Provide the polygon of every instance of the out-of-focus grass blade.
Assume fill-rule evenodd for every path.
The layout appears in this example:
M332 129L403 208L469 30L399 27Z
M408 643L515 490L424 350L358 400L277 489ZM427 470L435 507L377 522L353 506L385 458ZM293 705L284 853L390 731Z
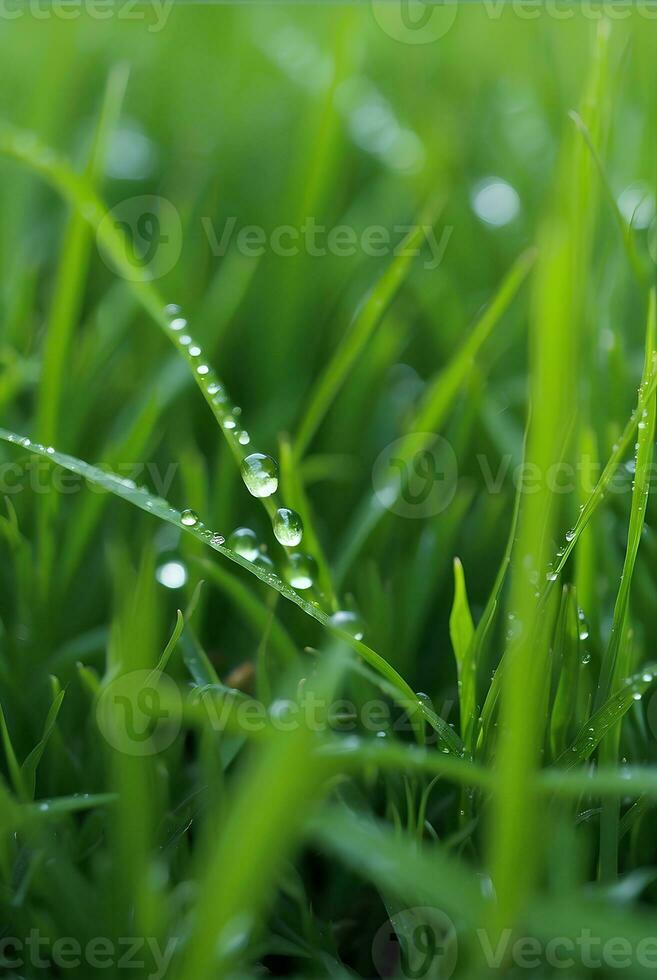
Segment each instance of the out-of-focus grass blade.
M465 744L471 749L471 737L475 721L476 699L476 666L471 657L473 648L474 626L469 606L462 563L455 557L454 562L454 598L449 623L451 641L457 665L461 724L461 736Z
M80 475L83 479L120 497L148 513L190 534L225 557L239 565L293 603L344 642L367 662L389 682L397 700L411 715L413 719L427 718L431 723L431 715L409 685L387 661L364 643L331 623L328 616L285 583L277 574L238 555L215 538L212 531L199 522L192 526L183 524L180 512L173 508L163 498L152 495L144 488L139 488L130 481L99 469L76 458L33 442L0 428L0 438L42 457Z
M190 936L176 975L177 980L209 980L228 971L236 953L250 937L264 908L269 901L281 866L301 835L306 815L321 792L327 773L313 752L314 734L299 714L299 723L285 736L273 737L257 752L234 793L230 807L220 829L213 825L203 853ZM339 650L327 653L319 676L312 684L314 696L324 705L330 702L342 672L342 657Z
M223 592L243 614L245 620L251 624L256 636L261 636L265 629L269 629L269 641L283 662L289 664L295 660L298 654L298 650L289 634L277 619L272 617L271 611L232 573L218 564L205 559L196 559L205 577Z
M310 820L308 831L315 841L325 850L339 858L368 880L372 881L382 892L390 892L410 906L431 906L452 914L472 924L480 922L484 904L480 885L475 875L462 864L453 860L438 847L420 846L414 841L405 840L388 827L367 817L360 816L344 808L328 807Z
M510 608L519 629L509 637L502 687L501 729L497 753L497 781L490 841L492 875L498 900L494 915L493 934L513 925L532 888L540 860L540 849L537 837L537 801L530 787L544 737L546 688L545 683L549 643L546 617L539 615L536 586L546 580L550 546L558 501L546 478L549 468L562 459L574 412L575 362L575 338L570 320L573 262L567 227L558 218L544 230L537 275L532 320L531 402L533 409L527 436L527 461L541 477L537 492L523 496L519 519L519 529Z
M492 301L485 310L464 342L430 384L421 404L408 427L404 441L395 452L395 471L391 473L391 481L385 507L376 494L368 495L345 537L345 544L341 551L336 571L337 582L341 580L371 533L402 491L397 467L407 465L416 455L428 448L435 434L439 433L452 406L473 365L478 352L508 308L527 276L535 260L536 249L530 249L521 255L505 277Z
M77 319L80 313L93 240L91 228L79 211L74 209L67 226L62 246L44 347L43 358L37 401L37 436L44 444L58 442L61 395L65 380L71 340ZM109 139L119 116L128 78L128 65L118 65L110 72L89 158L85 170L85 178L93 189L100 180ZM39 511L41 558L41 587L45 596L50 583L54 553L53 524L57 503L56 495L48 495L41 500Z
M399 290L410 268L413 259L426 239L427 227L433 227L442 208L442 201L438 204L434 202L412 227L389 266L364 300L351 325L316 385L309 405L305 406L303 420L294 443L294 457L298 460L304 453L355 363L360 356Z

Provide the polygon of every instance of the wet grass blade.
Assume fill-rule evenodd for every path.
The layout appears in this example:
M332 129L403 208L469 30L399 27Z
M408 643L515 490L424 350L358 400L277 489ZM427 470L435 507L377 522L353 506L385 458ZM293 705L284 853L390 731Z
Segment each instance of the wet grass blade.
M454 558L454 597L449 624L451 641L457 665L461 726L461 736L466 746L472 749L471 738L476 719L476 665L471 655L473 651L474 626L468 600L463 567L459 559Z

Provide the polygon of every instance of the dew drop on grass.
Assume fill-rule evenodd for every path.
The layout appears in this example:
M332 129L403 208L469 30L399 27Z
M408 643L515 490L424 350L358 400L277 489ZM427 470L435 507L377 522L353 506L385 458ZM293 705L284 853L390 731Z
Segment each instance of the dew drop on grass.
M566 540L568 543L572 542L575 536L575 532L574 529L570 529L566 532L565 536Z
M180 306L172 303L168 304L164 307L164 312L166 316L171 317L175 317L179 315L182 311Z
M238 438L238 442L242 445L248 445L250 441L250 435L245 429L239 432Z
M192 357L198 357L202 353L201 349L198 345L194 344L189 347L189 355Z
M288 562L284 567L284 576L289 585L295 589L303 591L309 589L313 586L316 575L316 567L314 559L308 555L300 552L296 552L289 555Z
M197 374L203 376L208 374L210 369L207 364L202 364L197 367Z
M179 331L183 329L187 326L187 321L181 317L177 317L172 319L170 324L170 328L175 331Z
M274 459L270 456L260 453L252 453L243 460L241 466L241 471L244 482L249 492L255 497L262 498L271 496L278 488L278 468Z
M338 610L329 618L332 625L345 631L358 640L362 640L364 633L364 624L361 617L355 612L348 610Z
M245 527L239 527L229 536L228 543L228 547L241 557L249 561L255 561L259 553L259 543L256 534L252 529Z
M280 543L286 547L295 547L299 545L303 536L303 526L302 521L298 513L291 509L287 508L279 508L276 512L273 524L273 528L275 536Z
M274 563L270 557L266 553L259 551L253 561L254 564L258 566L266 569L270 571L274 571L275 567Z
M214 545L223 545L225 542L225 537L219 533L213 533L211 539L211 543Z
M236 427L236 422L232 415L227 415L223 421L223 425L225 429L230 430L234 430Z
M193 510L189 509L184 509L181 514L181 523L185 526L190 527L194 526L198 524L198 516Z

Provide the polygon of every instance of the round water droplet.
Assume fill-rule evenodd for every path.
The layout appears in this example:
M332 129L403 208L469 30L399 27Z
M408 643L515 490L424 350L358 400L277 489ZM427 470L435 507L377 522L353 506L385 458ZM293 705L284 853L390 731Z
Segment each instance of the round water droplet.
M348 610L339 610L330 617L330 621L332 625L345 631L358 640L362 640L364 633L364 624L361 617L355 612Z
M303 526L301 518L294 510L287 508L279 508L276 512L273 525L274 534L279 542L286 547L295 547L299 545L303 536Z
M250 442L250 434L245 430L240 431L238 436L238 440L241 445L248 445Z
M241 471L244 482L249 492L254 496L260 498L271 496L278 488L278 469L275 460L270 456L260 453L254 453L246 456L241 465Z
M184 509L181 514L181 522L183 525L191 527L197 525L198 521L198 516L193 510L189 509Z
M257 557L259 553L259 543L256 534L252 529L245 527L239 527L229 536L228 543L228 547L240 556L249 561L254 561Z
M207 364L202 364L197 367L197 374L203 376L209 374L210 369Z
M211 543L214 545L223 545L225 542L225 537L218 533L213 533L211 539Z
M565 536L566 540L568 543L572 542L575 536L575 532L573 529L569 529L566 533Z
M195 344L189 347L189 353L191 357L198 357L202 353L201 348Z
M175 331L179 331L183 329L187 326L187 320L181 317L177 317L172 319L170 324L170 328Z
M223 421L223 427L228 430L234 430L236 427L236 422L232 415L227 415Z
M638 701L642 700L642 695L640 692L636 692L634 693L633 694L633 700Z
M177 304L170 303L166 305L164 309L165 316L173 317L178 316L182 312L181 307Z
M299 552L296 552L289 555L288 562L284 568L284 575L287 582L295 589L303 591L312 587L316 576L316 567L314 559L310 556Z

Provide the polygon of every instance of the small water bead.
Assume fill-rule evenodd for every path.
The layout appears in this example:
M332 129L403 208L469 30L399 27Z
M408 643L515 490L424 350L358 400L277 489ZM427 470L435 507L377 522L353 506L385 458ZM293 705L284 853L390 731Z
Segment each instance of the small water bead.
M201 348L195 344L189 347L189 353L191 357L198 357L202 353Z
M236 421L232 415L227 415L223 421L223 427L228 430L234 430L236 427Z
M330 618L330 623L334 626L347 632L357 640L362 640L364 633L364 624L362 618L355 612L348 610L337 610Z
M201 376L209 374L210 369L207 364L202 364L197 367L197 374L201 375Z
M242 445L248 445L250 442L250 434L245 430L241 430L238 435L238 442Z
M175 317L179 315L182 311L181 307L176 304L167 304L164 309L165 315L169 317Z
M179 343L183 346L189 346L192 342L192 338L188 334L184 334L179 337Z
M275 536L280 543L286 547L295 547L299 545L303 536L303 526L301 518L294 510L287 508L279 508L276 512L273 524L273 528Z
M189 509L184 509L181 514L181 523L185 526L191 527L198 525L198 516L193 510Z
M229 536L228 543L228 547L240 556L249 561L255 561L259 553L259 542L255 533L252 529L245 527L239 527Z
M244 482L248 490L254 497L263 498L271 496L278 489L278 468L274 459L270 456L260 453L252 453L243 460L241 466L241 471Z
M221 385L217 382L213 382L208 385L207 391L211 395L215 395L221 391Z
M170 324L170 328L175 331L179 331L183 329L187 326L187 320L181 317L177 317L172 320Z
M565 536L566 540L568 543L572 542L575 536L575 532L574 529L570 529L566 532Z
M219 546L225 544L225 537L218 533L213 533L211 539L211 544Z
M309 589L313 586L316 575L316 565L313 557L300 552L296 552L289 555L288 562L284 568L284 575L286 580L290 586L297 590L303 591Z

